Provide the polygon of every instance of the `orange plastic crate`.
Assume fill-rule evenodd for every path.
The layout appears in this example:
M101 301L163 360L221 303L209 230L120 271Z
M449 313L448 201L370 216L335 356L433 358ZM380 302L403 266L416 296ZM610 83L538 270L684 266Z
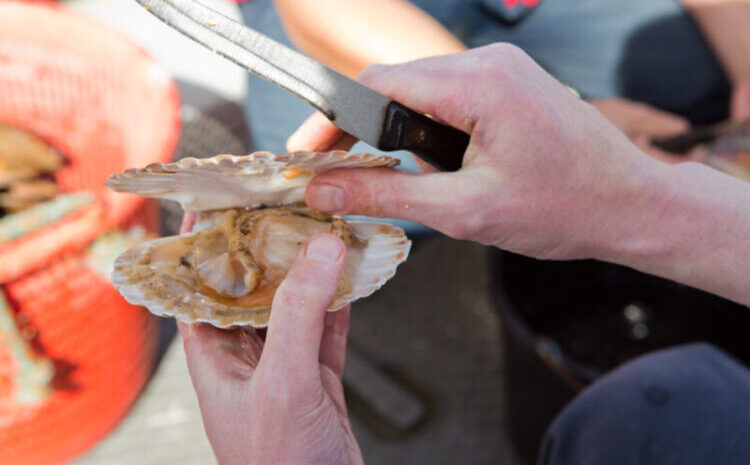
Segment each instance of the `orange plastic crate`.
M35 132L60 150L69 162L58 174L58 184L67 192L85 190L95 194L98 204L34 233L0 245L0 283L18 318L39 333L33 342L36 348L55 361L54 392L39 405L0 407L0 465L40 465L62 463L79 454L110 430L127 410L151 374L157 343L157 320L146 311L126 303L109 282L87 266L85 249L96 236L111 228L143 225L153 231L158 223L156 204L141 198L107 192L102 184L110 173L171 158L179 133L179 97L175 83L144 51L106 27L53 3L0 1L0 121ZM12 359L0 343L0 372L12 370Z

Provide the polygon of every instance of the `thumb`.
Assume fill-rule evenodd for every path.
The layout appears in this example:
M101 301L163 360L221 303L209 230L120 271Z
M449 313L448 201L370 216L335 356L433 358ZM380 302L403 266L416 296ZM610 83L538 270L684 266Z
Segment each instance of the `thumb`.
M282 371L306 375L313 371L317 377L319 373L318 361L326 311L333 300L342 275L346 258L346 247L338 237L327 233L321 233L311 237L301 250L288 274L275 293L264 350L261 356L260 365L269 364Z
M450 226L456 221L455 210L471 195L462 179L466 172L448 173L414 174L400 172L390 169L343 169L324 173L313 179L307 187L305 201L310 207L333 214L357 214L375 217L389 217L414 221L450 234Z

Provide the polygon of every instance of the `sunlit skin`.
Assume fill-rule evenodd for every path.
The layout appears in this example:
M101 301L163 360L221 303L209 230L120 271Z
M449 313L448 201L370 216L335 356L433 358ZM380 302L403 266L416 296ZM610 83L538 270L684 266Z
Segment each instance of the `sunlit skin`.
M310 239L275 295L267 334L250 328L223 330L204 324L179 324L190 373L198 398L206 433L220 465L245 464L362 464L362 457L350 427L341 383L349 321L349 307L334 313L325 312L334 296L346 257L346 246L332 234L318 234ZM194 215L187 215L183 222L182 232L189 231L194 221Z
M388 169L349 169L320 174L307 188L306 201L311 207L334 213L356 213L416 220L454 237L475 241L532 256L557 259L594 258L622 264L688 284L749 305L750 247L750 185L697 163L667 164L646 155L592 106L578 99L520 50L510 45L494 45L454 55L426 59L402 65L370 67L361 77L362 82L404 104L472 134L462 170L452 173L407 174ZM197 393L206 431L220 464L362 464L362 457L351 431L341 383L350 310L326 314L343 269L346 249L337 237L321 233L306 245L275 296L265 343L258 332L239 329L228 331L202 325L180 325L191 376ZM292 139L299 148L316 148L351 143L323 118L313 118ZM185 231L191 227L191 217L186 218ZM323 249L334 259L323 260Z
M517 48L502 43L451 56L429 58L403 65L370 67L360 77L364 83L402 103L472 134L462 169L455 173L406 174L390 170L340 170L320 175L308 186L306 200L311 207L333 213L396 217L420 222L457 238L472 240L534 257L558 259L594 258L614 262L691 285L745 304L750 304L750 291L746 279L750 272L750 185L695 162L670 165L648 157L590 105L578 99ZM297 148L326 146L341 134L321 116L308 121L289 141Z
M467 48L448 30L407 0L274 0L286 30L295 44L310 55L345 74L355 76L370 64L394 64L430 56L457 53ZM750 117L750 29L750 0L682 0L686 7L695 18L733 83L732 118L739 119ZM689 122L682 117L664 112L645 104L621 98L591 100L592 105L650 155L665 161L675 162L683 159L672 157L650 145L651 138L681 133L689 128Z
M687 7L714 50L733 85L733 91L731 105L731 115L733 119L739 119L750 118L750 26L750 0L682 0L683 4Z

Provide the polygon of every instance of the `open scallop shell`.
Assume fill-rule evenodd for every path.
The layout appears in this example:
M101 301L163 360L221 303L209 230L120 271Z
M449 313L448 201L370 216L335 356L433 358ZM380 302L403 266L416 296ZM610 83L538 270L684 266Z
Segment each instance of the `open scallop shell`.
M271 307L266 305L252 308L226 305L197 290L191 285L192 273L180 272L179 258L175 256L173 262L154 265L152 260L154 252L169 254L165 249L179 249L197 233L163 238L142 243L119 257L116 262L112 281L122 295L132 304L146 306L151 312L161 316L172 316L187 323L204 322L221 328L246 325L257 327L267 327ZM363 249L349 248L345 273L351 285L347 292L338 293L328 311L335 311L358 299L372 294L394 275L398 265L405 260L410 248L410 243L400 228L386 224L354 222L348 224L352 233L368 244Z
M339 309L351 302L374 292L395 274L397 266L406 259L411 245L401 228L386 224L358 222L345 223L340 219L298 205L303 202L306 185L315 174L336 168L355 167L389 167L398 163L395 159L337 152L322 153L302 152L282 156L261 152L245 156L222 155L205 160L187 159L171 164L155 164L141 170L131 170L111 177L106 185L117 190L179 201L185 209L201 211L191 233L144 242L119 257L114 265L113 282L123 296L131 303L145 306L156 315L171 316L186 322L206 322L218 327L249 325L256 327L266 327L270 313L270 303L275 287L268 285L262 299L255 299L253 292L244 295L241 306L235 293L253 272L236 254L227 256L224 251L235 238L270 237L272 241L261 240L252 255L253 260L276 259L290 263L311 230L285 229L278 215L298 215L323 223L325 230L337 231L348 244L348 255L343 278L329 312ZM250 218L271 218L269 233L254 232L262 220L253 220L250 228L240 228L239 217ZM215 276L227 276L226 286L205 286L216 281ZM205 245L221 236L221 246ZM241 279L236 276L238 266L245 273ZM267 206L279 206L275 208L258 209Z
M352 154L344 151L322 152L300 152L283 155L278 155L267 152L258 152L244 156L220 155L206 159L186 158L174 163L154 163L142 169L130 169L123 173L111 176L105 185L116 191L173 200L179 202L186 211L200 211L243 207L256 208L264 206L287 205L304 201L305 187L316 174L340 168L365 168L392 167L398 165L398 160L390 157L379 157L369 154Z

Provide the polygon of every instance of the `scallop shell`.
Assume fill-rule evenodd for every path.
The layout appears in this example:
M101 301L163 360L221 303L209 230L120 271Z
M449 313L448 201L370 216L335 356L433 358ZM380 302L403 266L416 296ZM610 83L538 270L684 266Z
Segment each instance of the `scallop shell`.
M223 255L220 250L205 256L218 261L196 271L185 263L186 251L197 251L196 244L234 224L226 222L225 212L234 211L255 216L258 207L283 207L263 210L276 216L278 210L303 210L309 214L314 211L301 207L284 207L303 202L306 185L316 174L337 168L364 168L391 167L399 163L396 159L336 151L327 153L297 152L284 156L260 152L245 156L220 155L209 159L187 158L175 163L150 165L140 170L132 169L109 178L107 185L114 190L179 201L185 210L200 211L192 233L144 242L120 256L116 261L112 278L114 284L129 303L145 306L156 315L171 316L186 322L205 322L221 328L246 325L263 328L269 322L270 306L267 302L240 306L236 300L216 294L216 287L206 288L206 279L194 277L207 270L232 277L231 268L221 262ZM356 238L350 246L344 273L346 285L340 287L329 311L340 309L349 303L373 293L395 274L397 266L407 258L411 244L400 227L380 223L347 222L349 233ZM285 233L275 229L274 237L289 242ZM286 247L282 252L288 260L290 248ZM230 281L224 292L235 290ZM293 237L300 232L292 228L289 233ZM302 238L298 237L291 242L299 245Z
M157 239L142 243L116 259L113 276L113 283L126 300L132 304L146 306L151 312L161 316L170 316L189 323L204 322L222 328L247 325L258 327L266 327L270 314L270 306L250 308L225 305L198 291L190 283L190 276L180 274L179 267L155 264L153 258L155 251L168 255L170 248L174 251L184 248L192 238L207 231ZM360 298L368 296L378 289L395 274L397 266L405 260L409 252L411 244L401 228L387 224L359 222L350 222L349 229L356 237L367 244L363 249L349 247L345 273L351 285L346 292L337 295L328 311L335 311Z
M299 152L284 155L278 155L267 152L257 152L246 156L220 155L205 159L186 158L174 163L154 163L142 169L130 169L123 173L110 176L106 183L108 187L116 191L178 201L186 211L200 211L241 207L255 208L265 206L287 205L304 201L305 187L316 174L340 168L371 168L396 166L400 161L389 157L379 157L369 154L353 154L343 151L321 152Z

